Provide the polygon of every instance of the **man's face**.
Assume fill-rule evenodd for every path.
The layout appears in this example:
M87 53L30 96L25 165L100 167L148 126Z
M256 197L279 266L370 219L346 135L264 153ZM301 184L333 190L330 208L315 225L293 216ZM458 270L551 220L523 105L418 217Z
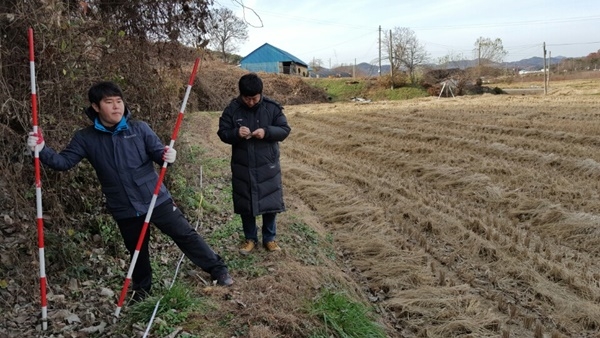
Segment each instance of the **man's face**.
M92 104L93 109L97 112L101 121L103 125L107 127L111 127L115 125L120 122L123 116L125 108L124 107L124 103L122 98L118 96L113 96L109 97L105 97L100 101L99 105L95 104Z
M257 104L260 100L261 98L261 94L257 94L253 96L243 96L241 97L243 102L250 108L251 108Z

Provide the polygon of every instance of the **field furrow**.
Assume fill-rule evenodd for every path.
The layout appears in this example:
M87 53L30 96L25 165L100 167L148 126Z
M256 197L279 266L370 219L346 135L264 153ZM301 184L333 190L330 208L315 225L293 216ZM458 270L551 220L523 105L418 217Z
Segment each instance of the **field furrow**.
M332 232L343 251L345 261L355 269L357 278L365 281L369 293L377 296L377 302L397 319L400 336L496 336L507 333L512 337L530 337L539 332L568 336L587 336L600 329L600 269L597 259L600 249L600 204L598 200L600 151L598 100L588 98L577 102L561 98L521 98L487 97L478 99L464 98L449 100L423 99L408 103L309 105L285 107L294 132L283 144L285 185L289 192L298 196L317 213Z

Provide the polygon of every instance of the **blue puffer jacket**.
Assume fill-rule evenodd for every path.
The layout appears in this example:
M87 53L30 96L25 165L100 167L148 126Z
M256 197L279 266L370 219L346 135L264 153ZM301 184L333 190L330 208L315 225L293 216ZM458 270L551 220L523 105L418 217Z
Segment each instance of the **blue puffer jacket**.
M163 165L162 156L164 152L164 146L156 135L144 121L129 121L130 113L127 109L120 123L116 127L114 131L107 130L99 121L96 113L91 107L85 110L87 115L95 124L77 131L65 149L58 153L46 145L39 154L40 162L55 170L64 171L72 168L85 158L89 161L95 170L107 202L107 208L116 220L139 216L147 213L158 180L158 176L154 164ZM157 197L156 205L160 205L171 198L170 194L163 184Z

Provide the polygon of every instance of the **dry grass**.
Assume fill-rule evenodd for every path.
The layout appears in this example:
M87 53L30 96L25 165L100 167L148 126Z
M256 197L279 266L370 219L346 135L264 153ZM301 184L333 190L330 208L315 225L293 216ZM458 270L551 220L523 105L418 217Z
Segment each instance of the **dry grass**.
M499 336L528 337L544 335L577 337L592 336L600 329L600 295L598 253L600 234L598 227L600 204L598 197L600 152L600 100L597 80L592 87L579 86L576 93L566 85L547 96L491 96L444 99L430 98L401 102L319 104L285 107L294 132L283 144L284 183L289 194L298 197L311 208L334 238L346 262L354 267L355 279L378 296L378 304L389 312L398 337L495 337Z

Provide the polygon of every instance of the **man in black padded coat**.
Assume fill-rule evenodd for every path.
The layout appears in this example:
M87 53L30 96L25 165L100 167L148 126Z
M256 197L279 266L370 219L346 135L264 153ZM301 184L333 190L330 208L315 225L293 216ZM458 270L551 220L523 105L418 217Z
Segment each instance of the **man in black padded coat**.
M239 81L239 96L232 100L220 116L218 135L222 141L232 146L231 164L234 212L241 215L245 239L239 251L243 255L249 254L255 247L258 241L256 217L262 214L262 245L269 251L277 251L282 250L275 240L276 234L276 214L285 211L282 187L279 142L286 139L291 130L280 104L262 95L263 87L262 79L253 73L242 75Z

